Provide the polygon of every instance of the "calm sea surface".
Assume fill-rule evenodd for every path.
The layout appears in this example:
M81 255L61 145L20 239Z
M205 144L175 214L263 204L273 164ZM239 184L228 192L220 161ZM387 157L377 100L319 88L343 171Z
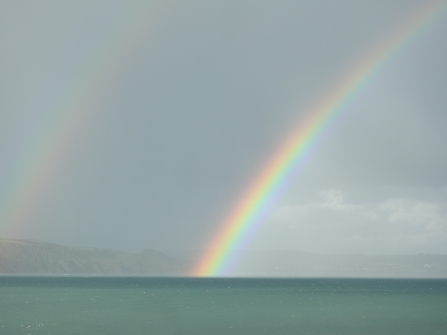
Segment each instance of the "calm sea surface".
M447 334L447 280L309 279L212 279L120 277L0 277L0 334L233 334Z

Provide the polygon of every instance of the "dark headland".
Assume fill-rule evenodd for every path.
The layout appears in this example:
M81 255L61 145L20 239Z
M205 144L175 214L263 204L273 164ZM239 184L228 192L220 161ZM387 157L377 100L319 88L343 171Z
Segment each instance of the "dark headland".
M75 275L79 274L102 275L181 275L185 273L185 265L179 261L154 250L144 250L139 253L131 253L102 249L71 247L50 243L32 240L0 239L0 274L68 274Z

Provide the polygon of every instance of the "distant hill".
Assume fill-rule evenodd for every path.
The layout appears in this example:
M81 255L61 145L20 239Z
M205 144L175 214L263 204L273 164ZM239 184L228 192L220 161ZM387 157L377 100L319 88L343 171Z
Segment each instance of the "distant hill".
M447 255L420 254L410 255L383 255L379 256L307 253L298 251L274 251L249 251L241 252L240 258L234 270L234 275L239 276L304 277L341 277L386 278L447 278Z
M237 277L333 277L356 278L447 278L447 255L425 254L401 255L380 255L325 254L311 253L294 250L243 250L236 253L237 259L234 259L231 275ZM182 261L190 267L193 267L198 258L206 254L206 250L200 249L187 249L183 250L164 250L163 252Z
M205 251L201 250L177 250L165 251L170 257L160 252L152 250L145 250L139 253L130 253L104 249L69 247L56 244L30 240L0 239L0 275L11 274L53 274L60 275L65 274L120 275L188 275L187 271ZM319 254L296 251L282 251L278 250L250 251L245 250L238 253L238 259L232 271L232 276L247 277L339 277L402 278L406 277L419 278L447 278L447 255L418 254L414 255L387 255L379 256Z
M129 253L117 251L100 249L69 247L56 244L30 240L0 239L0 274L86 274L109 275L181 275L185 273L186 269L184 264L159 252L152 250L145 250L140 253Z

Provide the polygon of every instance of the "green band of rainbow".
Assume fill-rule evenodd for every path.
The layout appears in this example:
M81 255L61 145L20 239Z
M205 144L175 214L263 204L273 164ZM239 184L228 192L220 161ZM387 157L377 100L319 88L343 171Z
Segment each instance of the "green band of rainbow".
M446 2L435 1L420 11L392 35L371 54L351 69L348 73L335 87L331 94L307 113L311 116L296 129L283 143L270 159L231 213L222 224L220 230L192 272L192 276L215 276L223 274L228 264L235 258L236 248L260 219L284 184L291 175L310 149L344 108L371 79L384 64L394 55L410 40L414 38L431 22L440 17L446 7Z

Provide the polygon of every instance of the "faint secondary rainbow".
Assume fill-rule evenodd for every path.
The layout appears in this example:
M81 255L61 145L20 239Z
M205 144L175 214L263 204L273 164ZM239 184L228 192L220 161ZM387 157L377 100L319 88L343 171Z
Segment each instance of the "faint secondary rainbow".
M354 66L341 81L337 83L331 93L309 111L309 117L296 128L292 133L282 144L259 173L230 214L223 222L220 230L212 241L209 247L192 272L192 276L214 276L223 275L229 266L236 258L237 248L255 227L269 210L308 152L341 112L365 86L383 65L409 41L419 34L427 25L441 15L446 7L446 1L437 1L428 6L411 18L383 43L364 59Z
M143 42L154 33L154 26L163 16L159 15L161 10L168 8L165 3L162 8L151 8L152 12L145 8L126 8L125 21L109 33L103 41L96 48L90 57L77 74L75 78L70 78L70 84L62 83L68 86L64 94L59 96L48 109L45 113L47 117L26 146L26 151L21 154L21 159L16 165L14 175L9 178L9 184L2 190L3 196L0 203L0 233L4 236L13 237L32 223L32 218L35 214L42 200L49 191L63 165L72 151L74 145L81 142L82 131L89 119L102 108L98 108L106 99L107 94L111 91L125 70L132 62Z

